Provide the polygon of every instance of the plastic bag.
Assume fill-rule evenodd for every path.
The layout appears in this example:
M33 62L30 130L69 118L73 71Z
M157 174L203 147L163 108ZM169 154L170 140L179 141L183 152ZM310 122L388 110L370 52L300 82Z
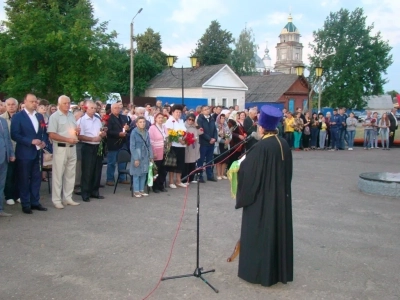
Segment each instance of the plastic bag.
M154 186L153 185L153 162L150 162L149 165L148 177L147 181L147 185L150 187Z

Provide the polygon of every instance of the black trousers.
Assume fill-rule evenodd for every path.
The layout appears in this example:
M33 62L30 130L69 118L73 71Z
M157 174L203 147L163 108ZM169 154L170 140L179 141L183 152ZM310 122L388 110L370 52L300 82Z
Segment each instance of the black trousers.
M164 163L164 159L162 160L158 160L153 162L156 164L158 171L158 175L156 179L153 184L153 190L160 190L164 189L165 185L166 175L167 173L165 169ZM153 175L154 177L154 174Z
M186 177L188 175L193 171L196 169L196 162L192 162L194 163L185 163L185 168L183 173L182 174L182 178ZM193 181L195 177L195 174L193 174L188 177L190 178L187 178L184 181L185 183L188 182L188 179L189 179L189 182Z
M99 145L95 145L83 143L81 151L82 156L81 169L81 189L82 197L97 196L99 195L99 191L101 176L102 168L103 154L98 156L98 151Z
M15 161L13 162L8 162L7 174L6 179L4 191L5 199L7 200L11 199L16 200L19 198L18 193L17 185L16 184L17 180L16 175L16 163Z
M395 133L395 129L394 131L389 130L389 148L392 148L394 144Z

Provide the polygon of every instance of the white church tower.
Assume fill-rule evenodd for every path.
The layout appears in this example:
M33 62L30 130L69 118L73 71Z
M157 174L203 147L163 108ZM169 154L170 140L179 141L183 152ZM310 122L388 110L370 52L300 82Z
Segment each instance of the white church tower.
M269 55L268 42L266 42L266 48L264 52L265 53L263 58L262 60L264 64L265 70L268 71L272 71L272 61L270 56Z
M277 51L277 60L275 66L275 71L284 73L289 74L296 73L295 67L301 65L303 66L302 55L303 46L300 42L300 38L301 36L299 31L293 23L293 17L289 13L288 22L282 30L279 36L280 40L276 47Z

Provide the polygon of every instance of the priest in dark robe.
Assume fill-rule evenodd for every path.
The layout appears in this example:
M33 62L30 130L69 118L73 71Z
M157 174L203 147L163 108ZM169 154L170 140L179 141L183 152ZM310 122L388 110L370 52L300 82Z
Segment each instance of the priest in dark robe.
M241 162L238 174L238 186L236 200L236 209L243 208L240 247L239 265L238 276L244 280L266 286L270 286L280 282L285 283L293 281L293 242L291 190L292 170L292 154L286 140L278 136L276 128L282 117L281 111L274 107L266 105L261 108L258 130L260 139L248 152L245 159Z

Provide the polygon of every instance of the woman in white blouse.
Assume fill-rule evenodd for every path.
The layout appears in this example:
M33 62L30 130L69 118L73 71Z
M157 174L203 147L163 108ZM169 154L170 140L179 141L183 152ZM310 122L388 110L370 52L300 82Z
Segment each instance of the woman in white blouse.
M177 160L177 167L166 167L166 169L169 173L169 187L171 188L184 187L188 186L186 184L181 182L181 175L185 167L185 149L186 145L184 140L182 139L178 142L173 142L169 150L175 153ZM183 107L180 105L174 105L171 110L172 114L166 122L165 124L166 132L170 129L175 130L181 130L186 131L185 123L181 118Z

